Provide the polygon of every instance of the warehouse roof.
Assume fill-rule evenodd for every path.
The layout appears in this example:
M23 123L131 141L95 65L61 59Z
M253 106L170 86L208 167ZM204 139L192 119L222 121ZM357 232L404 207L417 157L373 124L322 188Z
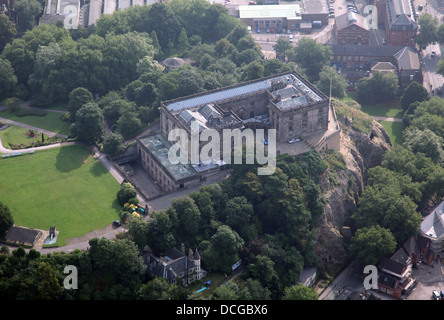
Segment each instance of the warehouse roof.
M241 19L250 18L285 18L288 20L301 20L301 10L299 4L292 4L290 5L253 5L239 6L239 15Z

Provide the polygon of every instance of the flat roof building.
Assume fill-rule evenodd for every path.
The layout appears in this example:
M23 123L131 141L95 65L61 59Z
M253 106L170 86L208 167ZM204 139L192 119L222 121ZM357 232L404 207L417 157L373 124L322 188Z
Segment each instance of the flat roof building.
M255 29L256 31L262 29L269 29L280 30L284 29L289 30L297 30L302 20L301 9L298 4L293 4L289 5L251 5L239 6L239 18L248 26Z
M150 174L163 190L170 191L192 184L199 182L200 178L196 170L189 164L172 164L168 157L168 153L172 145L172 144L163 134L156 134L143 137L137 139L137 149L143 168ZM180 162L186 162L188 160Z

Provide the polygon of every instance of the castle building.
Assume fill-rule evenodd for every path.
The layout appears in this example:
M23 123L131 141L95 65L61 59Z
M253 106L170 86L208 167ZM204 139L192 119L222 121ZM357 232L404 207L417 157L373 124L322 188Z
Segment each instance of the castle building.
M137 139L137 150L141 163L144 168L165 191L171 191L198 183L209 175L218 171L223 164L226 155L231 154L235 147L245 142L237 143L235 138L224 141L226 129L232 132L236 129L241 132L245 129L264 129L264 138L268 138L267 129L275 129L277 142L283 142L287 145L289 140L309 137L313 135L322 134L328 130L330 109L328 97L298 73L293 71L253 80L230 86L175 99L161 102L160 107L160 133L154 134ZM197 126L199 134L209 129L218 133L221 152L216 155L211 163L193 163L191 156L192 132L192 125ZM180 161L180 165L169 162L168 151L173 143L168 140L169 133L175 129L182 129L188 136L188 161ZM199 152L207 142L199 141Z

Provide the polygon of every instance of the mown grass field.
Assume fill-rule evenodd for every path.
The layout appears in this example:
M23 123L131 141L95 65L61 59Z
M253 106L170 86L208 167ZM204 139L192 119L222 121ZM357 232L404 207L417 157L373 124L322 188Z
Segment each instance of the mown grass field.
M47 230L54 225L60 233L55 245L62 246L66 244L66 239L79 236L112 223L113 220L118 218L119 206L116 200L116 194L119 189L119 184L98 160L94 159L87 147L76 145L71 145L41 151L11 158L0 158L0 200L9 207L13 215L14 224L37 229Z
M397 145L401 145L403 142L403 134L404 126L402 122L383 121L379 121L379 122L385 129L389 135L390 137L391 142L393 146Z
M397 118L402 118L403 116L403 111L399 100L394 100L386 103L370 104L362 104L361 106L361 110L366 113L373 116L381 116Z
M69 130L71 123L61 120L62 113L47 111L45 116L40 116L33 115L21 116L16 115L24 109L18 107L18 110L14 112L10 112L9 110L4 110L0 111L0 117L6 118L12 120L23 123L40 128L53 132L66 135L69 135Z

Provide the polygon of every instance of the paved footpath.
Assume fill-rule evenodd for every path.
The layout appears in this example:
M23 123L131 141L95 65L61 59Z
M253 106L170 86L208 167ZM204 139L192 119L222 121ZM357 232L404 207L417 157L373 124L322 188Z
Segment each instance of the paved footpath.
M36 127L23 123L12 120L6 118L0 117L0 122L7 123L11 125L19 126L24 128L29 129L43 133L50 137L54 137L54 136L67 138L69 136L53 132L40 128Z

